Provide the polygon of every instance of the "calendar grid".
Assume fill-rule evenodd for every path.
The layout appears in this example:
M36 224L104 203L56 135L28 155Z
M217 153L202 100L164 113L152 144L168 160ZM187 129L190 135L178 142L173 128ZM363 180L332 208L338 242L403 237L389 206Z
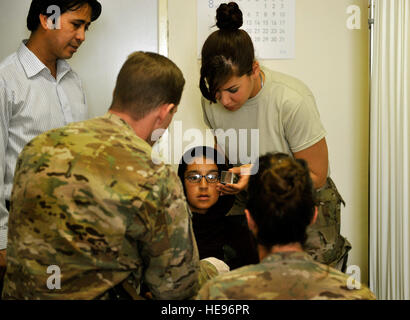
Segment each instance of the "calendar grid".
M295 0L236 0L243 14L243 24L242 29L248 32L254 44L256 57L259 59L294 59L295 25ZM221 3L226 3L229 1L219 0L197 0L198 32L198 55L200 58L200 52L203 44L209 34L217 30L215 19L216 14L216 10Z

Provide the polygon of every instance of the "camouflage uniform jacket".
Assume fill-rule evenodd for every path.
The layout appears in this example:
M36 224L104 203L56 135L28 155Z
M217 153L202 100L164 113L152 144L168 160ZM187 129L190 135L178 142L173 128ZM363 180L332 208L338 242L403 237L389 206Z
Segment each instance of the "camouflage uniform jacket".
M259 264L246 266L224 274L208 281L200 290L197 299L202 300L221 300L225 299L240 300L256 299L259 300L324 299L375 299L375 297L369 289L362 285L360 289L354 289L350 290L347 286L348 276L326 265L317 262L308 254L304 252L282 252L271 254L263 259Z
M126 279L136 289L143 279L155 299L181 299L191 297L198 292L199 256L193 233L190 212L186 204L181 183L171 167L151 158L152 150L148 143L139 138L128 124L118 116L108 113L101 117L68 125L45 133L32 140L24 149L18 160L11 200L11 210L9 223L8 262L3 297L14 299L98 299L109 289ZM61 273L61 289L50 290L47 285L50 279L46 269L51 265L59 266Z

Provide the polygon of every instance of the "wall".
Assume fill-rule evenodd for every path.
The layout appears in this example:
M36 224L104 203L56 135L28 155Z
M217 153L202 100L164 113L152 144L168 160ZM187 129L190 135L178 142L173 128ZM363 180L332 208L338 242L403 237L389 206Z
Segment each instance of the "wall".
M368 277L368 141L369 124L368 81L368 49L367 0L296 0L296 58L292 60L261 60L261 64L276 70L296 76L307 84L315 95L322 121L328 133L327 140L332 177L346 203L346 207L342 209L342 233L352 244L353 248L349 257L348 265L358 265L361 271L362 281L367 283ZM179 110L175 117L175 121L182 121L184 130L197 127L205 130L200 103L200 92L198 87L199 75L199 62L197 58L196 37L196 1L176 0L168 0L169 33L169 56L183 71L187 82ZM350 15L345 12L351 4L361 7L361 30L351 30L347 28L346 21ZM171 125L170 135L172 140L174 132ZM190 141L183 141L183 150ZM205 144L212 144L212 139Z

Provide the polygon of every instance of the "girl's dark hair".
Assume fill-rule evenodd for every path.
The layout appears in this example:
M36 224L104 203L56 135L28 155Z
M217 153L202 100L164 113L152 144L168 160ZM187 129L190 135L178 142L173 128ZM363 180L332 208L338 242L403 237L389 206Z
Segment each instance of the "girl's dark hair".
M187 166L191 163L194 158L200 157L204 157L213 161L217 166L219 175L221 175L221 171L226 171L233 166L226 164L226 160L224 156L214 148L206 146L198 146L190 149L185 152L180 161L178 169L178 175L181 181L183 186L184 193L186 196L185 179L185 173L187 169ZM234 196L224 196L219 198L218 202L212 207L212 210L217 210L226 213L233 206Z
M257 242L266 247L270 248L275 245L282 245L290 243L298 242L303 245L306 240L306 228L310 224L314 214L315 208L315 193L306 160L300 159L294 159L288 155L281 153L274 154L269 153L259 158L259 171L250 177L248 189L248 196L247 207L258 228Z
M92 9L91 21L95 21L100 15L102 10L101 4L96 0L32 0L32 1L27 18L27 28L32 32L36 31L40 23L39 16L41 14L51 17L50 16L54 13L46 12L49 7L54 5L59 7L61 15L62 14L69 10L73 11L77 10L86 4L89 4Z
M202 61L199 86L203 96L211 102L216 103L215 95L219 87L221 86L233 76L242 76L246 74L251 74L253 63L255 58L252 40L246 31L239 29L243 23L243 17L238 5L234 1L227 4L221 4L218 8L216 14L216 25L219 29L211 34L204 43L201 54Z

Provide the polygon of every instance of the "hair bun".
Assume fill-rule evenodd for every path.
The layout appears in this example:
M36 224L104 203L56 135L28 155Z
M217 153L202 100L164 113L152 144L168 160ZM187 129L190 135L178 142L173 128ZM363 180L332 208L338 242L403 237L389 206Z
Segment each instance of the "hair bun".
M235 2L231 2L227 4L221 4L218 8L216 12L216 26L221 30L229 30L233 31L239 29L243 24L243 17L242 12L239 7Z

